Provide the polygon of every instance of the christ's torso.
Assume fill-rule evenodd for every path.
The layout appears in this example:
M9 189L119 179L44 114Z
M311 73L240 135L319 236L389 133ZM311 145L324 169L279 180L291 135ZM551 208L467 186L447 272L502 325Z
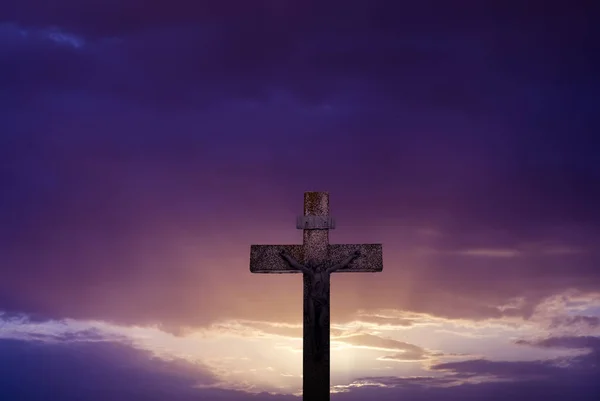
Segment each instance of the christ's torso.
M328 302L329 278L329 274L325 270L317 271L313 270L313 274L311 274L310 279L310 296L314 299L321 303Z

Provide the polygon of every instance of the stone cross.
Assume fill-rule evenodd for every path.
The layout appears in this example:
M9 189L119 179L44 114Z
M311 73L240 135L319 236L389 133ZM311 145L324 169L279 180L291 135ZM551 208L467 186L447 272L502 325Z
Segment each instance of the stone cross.
M329 229L334 228L333 220L329 215L329 194L325 192L305 192L304 197L304 216L298 217L297 228L303 229L303 245L251 245L250 272L255 273L303 273L304 284L303 355L303 401L330 401L330 274L335 271L344 272L379 272L383 270L382 244L329 244Z

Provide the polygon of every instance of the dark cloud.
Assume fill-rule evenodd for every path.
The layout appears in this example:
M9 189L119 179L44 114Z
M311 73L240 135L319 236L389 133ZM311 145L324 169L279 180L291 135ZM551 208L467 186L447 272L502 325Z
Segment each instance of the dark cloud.
M586 327L593 328L600 326L600 318L595 316L587 316L577 315L575 316L564 316L553 318L550 327L552 329L562 327L582 326Z
M570 358L561 358L539 361L493 361L482 359L450 362L433 365L431 369L435 371L442 371L454 374L460 377L490 376L503 379L520 380L544 380L573 381L577 380L584 381L598 374L600 355L600 337L584 336L580 337L551 337L535 341L517 340L515 344L551 348L586 349L586 353Z
M551 337L543 339L531 341L529 340L519 340L515 343L523 345L529 345L547 348L563 348L580 349L585 348L589 349L593 352L600 353L600 338L591 336L578 336L574 337Z
M128 343L129 341L126 337L118 335L109 335L96 329L90 329L86 330L69 332L58 334L52 334L32 332L18 335L20 339L25 339L48 342L70 343L79 341L82 342L86 342L99 341L105 343L113 342L118 345Z
M454 382L454 378L450 377L415 376L411 377L380 376L370 376L368 377L361 377L354 379L353 383L360 383L368 385L371 384L381 384L390 387L403 388L421 386L429 386L433 387L445 384L450 384Z
M92 401L109 399L120 400L200 400L247 401L258 400L289 401L298 399L292 396L276 396L266 393L254 394L238 391L225 390L209 387L219 380L203 366L178 359L167 361L152 356L149 352L137 349L125 343L104 340L100 341L94 337L85 342L85 333L80 333L78 341L74 342L67 338L57 342L12 340L0 339L0 353L3 359L0 369L0 393L4 398L24 400L41 400L50 397L55 400L64 401L84 399ZM209 386L200 388L194 386Z
M199 366L181 362L166 362L152 357L148 353L140 351L123 344L108 342L61 342L57 343L29 342L14 340L0 340L0 352L3 356L3 362L0 368L0 392L10 399L41 399L50 396L58 400L91 399L105 399L109 397L115 399L161 399L169 396L171 391L177 391L183 399L193 399L193 385L214 383L215 379L210 372Z
M192 387L196 384L215 384L215 377L200 366L180 361L166 362L124 344L104 341L82 342L30 342L0 339L0 352L4 360L0 367L0 394L13 399L43 400L51 393L53 399L64 401L84 398L91 401L109 398L117 400L201 400L205 399L229 401L261 400L288 401L299 399L292 396L272 395L264 393L255 395L236 391ZM537 370L539 364L528 362L507 363L499 362L467 361L436 366L453 373L437 377L365 377L355 379L346 393L333 393L332 400L348 400L371 399L392 400L400 398L415 400L472 400L483 399L500 400L509 397L517 401L530 399L534 396L551 401L564 399L595 400L600 392L597 382L597 368L584 371L571 367ZM515 379L501 382L490 381L468 384L461 382L475 374Z
M189 1L145 4L135 1L12 1L0 4L0 160L0 252L3 256L0 309L45 318L93 318L130 323L159 323L172 328L205 324L224 317L300 321L300 315L288 313L296 294L291 280L275 288L269 278L247 281L248 244L283 239L265 231L284 229L300 209L299 194L309 188L330 189L341 233L352 224L383 228L372 240L386 243L386 278L334 278L345 286L332 296L346 300L335 317L347 320L358 308L399 308L454 317L529 316L541 299L569 288L591 291L600 289L598 242L600 183L594 140L598 59L592 48L590 13L583 5L566 8L534 2L524 8L514 4L470 2L463 9L447 2L402 6L397 2L222 2L210 6ZM522 243L550 242L584 249L585 253L557 256L523 253L514 259L476 258L446 252L474 248L518 248ZM443 235L427 244L439 252L424 256L413 251L424 243L402 232L402 227L435 226ZM509 310L497 308L514 297L525 297L525 303ZM286 241L295 241L293 226Z
M60 83L67 71L71 74L68 86L132 97L137 101L155 101L162 106L192 104L229 95L263 99L274 89L289 91L301 99L320 102L337 93L360 88L360 97L366 92L376 94L379 108L396 104L404 108L460 110L478 114L491 114L499 101L518 117L526 110L537 111L531 103L541 99L532 96L524 85L549 84L568 74L579 83L594 76L588 59L575 52L574 47L587 46L590 24L584 8L527 13L517 7L470 7L468 12L447 9L455 18L444 16L445 3L436 1L435 6L403 6L387 1L375 6L359 2L329 2L325 5L311 2L287 2L284 6L271 1L247 3L237 0L226 6L207 6L188 1L142 7L138 1L118 2L75 2L63 0L60 6L48 8L43 2L7 2L3 21L30 30L56 29L87 39L87 45L79 51L80 57L73 60L73 52L45 50L43 54L22 49L20 54L8 54L15 66L4 72L5 79L22 85L24 75L33 83L45 79ZM66 66L60 70L34 70L45 64ZM556 94L546 90L546 102L552 103ZM511 21L513 30L505 29ZM539 43L553 43L550 48ZM47 57L42 64L38 57Z
M489 375L500 378L507 378L523 380L540 377L545 377L557 374L565 370L550 363L544 362L502 362L481 360L473 360L457 362L450 362L432 366L432 370L440 370L455 373L460 377L481 376Z
M591 400L600 395L600 387L594 377L598 376L600 343L598 337L566 337L562 338L551 338L531 343L523 341L519 343L546 347L589 348L590 353L565 360L563 359L540 361L519 361L513 362L481 360L470 360L437 364L431 367L432 371L445 372L445 376L413 378L377 377L356 379L356 383L363 383L366 388L360 387L346 395L346 399L350 400L361 395L366 396L371 390L374 397L378 384L388 388L381 392L381 399L389 399L404 392L411 395L410 399L425 400L447 399L446 400L504 399L509 396L513 399L520 400L534 396L546 400L558 400L570 398L585 400ZM467 381L479 377L485 380Z
M598 359L600 344L597 337L566 337L564 338L551 338L532 343L519 342L547 347L590 348L589 353L571 358L540 361L508 361L469 360L437 364L430 367L433 372L444 373L440 376L399 378L400 377L369 377L359 378L354 381L356 387L339 399L353 400L362 397L377 395L378 399L391 400L402 395L415 400L468 400L485 399L500 400L509 397L516 400L529 399L533 396L546 400L558 400L570 398L585 400L592 400L600 394L600 388L596 380L599 368Z
M332 395L332 400L351 401L365 399L376 399L386 401L390 401L404 398L419 401L437 401L448 400L452 401L499 400L511 399L516 401L527 400L533 397L550 401L558 401L566 399L575 399L585 401L595 400L600 392L600 388L591 380L586 382L570 381L536 381L514 382L488 382L473 384L455 384L447 387L448 381L444 379L408 379L394 378L383 382L395 382L394 386L382 386L379 382L379 378L366 378L363 382L359 382L357 387L346 393Z

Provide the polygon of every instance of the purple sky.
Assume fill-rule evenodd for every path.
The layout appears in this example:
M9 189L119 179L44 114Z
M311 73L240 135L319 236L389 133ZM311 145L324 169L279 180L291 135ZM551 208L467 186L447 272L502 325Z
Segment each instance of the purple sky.
M249 273L249 244L301 243L301 232L294 228L305 190L329 191L337 228L330 236L334 243L384 243L384 272L376 274L334 275L332 286L332 400L532 400L594 400L600 395L600 150L597 144L600 68L590 2L494 1L378 1L242 0L145 2L134 0L4 0L0 8L0 398L19 400L170 400L275 401L296 400L301 386L301 278L255 275Z

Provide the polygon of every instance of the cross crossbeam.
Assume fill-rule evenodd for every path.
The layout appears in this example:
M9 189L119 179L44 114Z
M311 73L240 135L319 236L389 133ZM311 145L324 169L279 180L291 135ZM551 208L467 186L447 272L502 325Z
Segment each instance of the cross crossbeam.
M250 268L251 273L275 274L280 273L303 273L304 284L303 355L303 401L330 401L330 273L335 272L381 272L383 268L382 244L329 244L328 230L333 227L332 220L329 215L329 194L325 192L305 192L304 197L304 218L297 221L309 222L303 225L303 245L251 245Z
M251 245L251 258L250 271L253 273L266 274L289 273L302 273L292 267L280 256L283 251L288 253L296 260L300 261L305 260L303 245ZM331 264L337 264L342 262L344 258L358 250L361 256L345 268L338 270L338 272L380 272L383 270L382 257L382 244L330 244L328 248L328 259Z

